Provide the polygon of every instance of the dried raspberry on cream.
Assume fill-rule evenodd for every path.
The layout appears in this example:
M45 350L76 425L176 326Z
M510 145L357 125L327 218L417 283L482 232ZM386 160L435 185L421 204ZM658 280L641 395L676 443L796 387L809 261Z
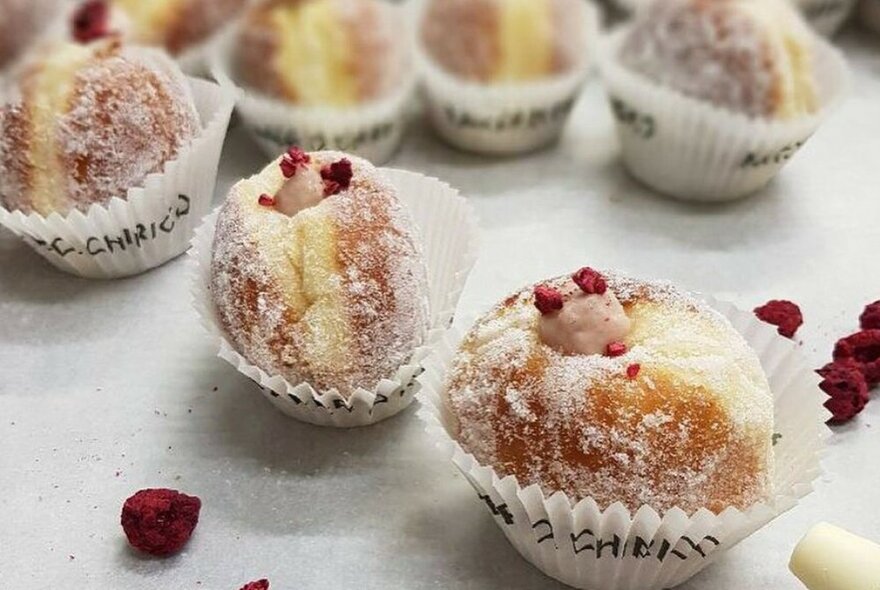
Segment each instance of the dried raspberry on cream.
M564 303L556 314L542 314L538 321L538 335L543 343L560 352L567 354L606 354L610 344L621 341L625 338L629 330L629 320L616 296L608 290L605 280L600 274L590 268L584 268L574 274L572 281L566 281L557 292Z

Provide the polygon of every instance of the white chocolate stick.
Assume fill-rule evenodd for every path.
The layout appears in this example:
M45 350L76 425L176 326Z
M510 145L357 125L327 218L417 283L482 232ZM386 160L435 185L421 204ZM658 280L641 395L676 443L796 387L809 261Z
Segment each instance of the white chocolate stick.
M789 568L803 583L810 590L880 590L880 546L844 530L826 523L820 523L813 527L795 548L790 561Z

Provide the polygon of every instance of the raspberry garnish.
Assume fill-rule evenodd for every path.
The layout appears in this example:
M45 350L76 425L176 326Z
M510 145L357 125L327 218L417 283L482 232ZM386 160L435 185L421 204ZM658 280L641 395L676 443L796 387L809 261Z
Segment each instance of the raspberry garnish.
M601 274L593 269L588 267L584 267L579 270L572 276L572 280L581 288L584 293L589 294L594 294L603 295L607 290L607 282Z
M299 147L293 146L284 155L280 163L282 173L285 178L292 178L300 167L304 167L311 161L310 156Z
M261 579L256 581L250 582L246 584L240 590L269 590L269 581L266 579Z
M795 303L785 300L772 300L764 305L754 309L755 315L761 320L772 325L777 326L777 330L780 335L789 338L793 338L798 329L803 324L803 319L801 311Z
M635 379L638 375L641 369L641 365L637 363L633 363L628 366L626 371L627 377L631 380Z
M259 196L258 202L261 206L268 207L273 207L275 204L275 198L270 195L264 193Z
M841 339L836 343L833 354L834 361L850 361L855 363L870 387L880 383L880 329L869 329L860 331L847 337Z
M348 159L344 158L329 165L324 166L321 170L321 176L324 182L324 192L325 196L331 196L337 194L343 190L348 189L353 175L352 164Z
M627 348L625 344L621 342L613 342L608 344L606 348L606 356L613 357L618 357L623 355L627 352Z
M541 285L534 288L534 303L536 307L542 315L547 315L553 313L562 309L564 305L563 296L558 290L548 286Z
M860 327L865 330L870 329L880 329L880 301L876 301L868 305L867 305L860 317Z
M121 516L121 524L130 544L137 549L155 556L166 556L177 552L186 544L197 524L201 505L200 499L167 489L146 489L138 492L125 501Z
M824 377L819 387L832 399L826 400L825 407L834 414L829 423L842 423L849 420L862 411L869 400L868 387L864 377L854 363L842 362L833 362L816 371Z
M72 34L75 40L81 43L86 43L105 36L109 34L109 25L110 15L109 8L105 0L90 0L79 6L72 16Z

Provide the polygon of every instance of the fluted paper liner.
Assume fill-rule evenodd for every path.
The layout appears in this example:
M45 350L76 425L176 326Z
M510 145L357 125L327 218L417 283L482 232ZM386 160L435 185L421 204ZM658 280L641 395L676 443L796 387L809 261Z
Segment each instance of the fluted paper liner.
M191 144L180 149L175 159L166 163L162 172L148 175L141 186L129 189L125 200L114 196L107 204L93 204L86 213L75 210L64 216L54 213L46 217L36 212L28 214L0 207L0 223L18 235L56 267L69 273L88 278L116 278L137 274L158 266L182 254L189 246L195 227L210 208L215 186L219 161L234 102L233 97L214 83L189 79L202 127L201 131Z
M600 52L600 68L616 121L624 162L631 174L653 189L675 198L700 201L725 201L743 197L764 187L799 150L842 99L848 84L848 68L842 55L825 40L813 34L815 75L821 108L815 113L790 120L774 120L749 117L682 94L629 70L619 62L618 53L628 29L624 28L609 35Z
M423 345L416 349L407 363L374 387L358 388L347 400L335 390L318 391L308 383L290 383L280 376L268 374L237 352L226 338L219 321L210 291L211 259L217 211L207 217L193 239L192 291L194 303L204 326L218 346L218 355L257 383L270 401L288 416L317 425L340 427L352 427L369 425L394 415L409 406L421 386L423 363L451 325L459 297L476 259L477 245L477 221L472 208L457 190L436 179L400 170L382 169L384 176L397 188L400 199L409 211L419 230L428 271L430 326Z
M226 33L223 41L217 45L211 64L211 74L224 87L236 93L238 100L237 109L247 129L266 154L273 157L295 144L307 151L333 150L346 152L362 157L377 165L387 162L396 151L404 134L416 84L414 67L410 63L405 67L402 80L389 95L360 105L348 107L307 107L297 106L246 87L236 79L234 63L234 52L239 32L238 27L233 27Z
M774 329L731 304L709 300L709 304L728 318L756 352L767 375L774 398L775 422L775 465L773 497L744 511L731 507L717 515L704 508L690 515L675 507L662 515L645 505L632 514L620 503L601 508L589 497L576 502L560 492L546 497L537 484L522 488L514 476L500 476L491 467L482 465L455 442L455 419L445 401L445 379L453 361L461 336L451 331L442 340L426 362L420 415L426 423L426 429L473 487L507 537L522 556L546 574L572 586L587 590L659 590L679 585L716 560L722 553L794 506L812 490L812 484L821 474L820 455L829 431L824 422L831 415L825 410L817 376L808 368L794 343L779 336Z
M438 134L454 147L473 152L498 155L509 155L530 151L549 144L559 137L568 119L591 67L595 41L599 35L599 13L591 1L578 3L581 15L571 15L584 21L586 43L582 51L583 61L570 72L531 82L496 84L481 84L460 79L444 71L427 53L420 42L414 42L417 62L423 83L427 114ZM413 17L418 24L421 20L421 10L417 8Z

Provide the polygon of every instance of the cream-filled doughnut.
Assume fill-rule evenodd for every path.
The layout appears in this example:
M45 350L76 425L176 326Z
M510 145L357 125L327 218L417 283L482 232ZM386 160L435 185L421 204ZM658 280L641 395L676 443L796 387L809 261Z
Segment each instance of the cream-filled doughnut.
M179 69L170 59L155 51L123 48L117 41L104 41L86 45L63 43L44 48L24 69L19 80L20 100L0 108L0 200L7 208L47 215L54 212L64 215L75 208L85 212L93 203L104 203L114 196L125 198L128 189L138 186L148 174L157 172L199 133L200 121L188 84Z
M255 6L245 16L236 50L239 75L245 84L264 93L301 106L323 106L346 107L374 100L390 93L402 82L408 58L401 15L396 7L380 0L267 0Z
M420 33L423 45L430 57L452 75L483 83L519 82L538 79L572 70L586 58L582 53L587 24L580 21L577 0L429 0L422 22Z
M395 188L367 161L337 152L304 152L294 149L255 176L234 185L219 215L212 254L211 293L221 325L237 351L269 374L281 375L294 384L306 381L319 390L335 389L346 398L359 387L370 389L406 362L425 337L428 325L427 272L417 231Z
M819 102L813 62L814 34L792 6L784 0L666 0L654 3L639 13L620 51L621 62L630 69L691 97L707 101L717 106L756 117L787 119L816 112Z
M618 501L633 511L646 504L661 512L676 506L690 513L703 507L718 513L731 506L741 509L768 498L772 491L773 459L773 398L756 354L723 316L671 286L583 269L573 276L559 277L511 295L477 322L462 342L447 382L447 402L457 422L456 440L482 464L492 466L500 476L515 475L522 487L538 483L546 495L562 490L573 502L590 496L603 508Z

